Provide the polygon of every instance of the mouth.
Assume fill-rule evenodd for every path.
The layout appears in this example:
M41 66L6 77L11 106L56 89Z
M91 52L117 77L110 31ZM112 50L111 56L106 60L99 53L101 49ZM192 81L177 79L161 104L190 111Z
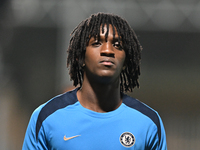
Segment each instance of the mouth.
M112 60L106 59L101 61L100 60L100 64L102 64L106 66L110 66L114 65L114 62Z

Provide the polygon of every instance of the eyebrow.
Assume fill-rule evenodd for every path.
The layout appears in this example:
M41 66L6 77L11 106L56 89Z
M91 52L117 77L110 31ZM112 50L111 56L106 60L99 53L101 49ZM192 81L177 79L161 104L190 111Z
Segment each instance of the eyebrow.
M113 36L113 41L122 41L122 38L117 35L118 36L114 35L116 36ZM98 36L97 34L96 36L89 38L92 39L90 38L99 39L97 40L102 39L103 36L105 39L105 35L100 35ZM107 36L107 38L108 38L108 37ZM107 39L106 38L106 40L107 40Z
M89 44L90 41L93 37L93 40L101 40L104 35L104 39L105 37L105 35L98 34L100 35L96 34L98 35L89 36L89 40L88 38L87 44ZM120 38L118 34L116 37L116 31L115 33L115 37L113 34L113 41L123 42L122 41L121 35ZM106 38L106 40L107 40L107 39Z

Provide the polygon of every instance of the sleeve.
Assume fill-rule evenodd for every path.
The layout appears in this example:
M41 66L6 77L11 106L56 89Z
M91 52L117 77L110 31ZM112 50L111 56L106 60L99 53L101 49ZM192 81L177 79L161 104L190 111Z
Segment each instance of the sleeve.
M160 122L160 129L161 127L160 131L161 130L159 143L158 150L167 150L167 146L166 135L163 123L159 115L158 115Z
M148 143L147 141L148 145L148 149L151 150L167 150L166 136L164 126L162 121L159 115L157 113L159 121L159 125L155 125L155 124L150 127L148 132L147 135Z
M22 148L22 150L46 150L48 149L47 146L44 134L44 131L42 127L40 131L39 130L40 134L36 140L36 129L37 119L40 112L42 106L41 106L35 110L32 115L29 122L26 132Z

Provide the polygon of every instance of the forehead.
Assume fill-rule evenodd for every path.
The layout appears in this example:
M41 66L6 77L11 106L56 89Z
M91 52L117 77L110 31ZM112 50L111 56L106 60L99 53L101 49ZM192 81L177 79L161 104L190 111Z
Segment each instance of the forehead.
M92 32L89 37L89 39L93 37L96 39L98 39L103 36L105 36L105 37L107 41L108 36L116 39L117 38L120 42L121 40L121 36L118 34L117 29L114 25L110 24L106 24L102 25L101 23L100 27L96 27L96 32Z
M110 24L109 25L105 24L104 27L102 24L100 27L100 34L108 34L112 33L113 34L118 35L118 33L116 27Z

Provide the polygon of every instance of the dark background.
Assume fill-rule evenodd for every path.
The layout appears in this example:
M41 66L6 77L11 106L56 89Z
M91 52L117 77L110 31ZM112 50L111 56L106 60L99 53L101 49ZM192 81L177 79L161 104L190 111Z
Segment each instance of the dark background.
M80 21L87 17L92 13L100 11L109 12L113 12L122 16L127 19L135 31L143 47L142 58L140 84L140 89L135 89L130 95L149 105L159 113L163 121L167 135L168 149L173 150L182 149L180 150L197 149L200 147L199 141L200 139L200 91L200 56L200 28L198 28L198 16L200 16L200 1L194 0L189 2L185 1L162 2L158 0L146 1L118 1L108 2L104 1L100 2L94 1L60 1L56 2L52 1L30 1L24 0L23 3L19 1L5 0L0 2L0 118L1 122L0 127L0 149L11 150L21 149L21 147L28 122L32 112L41 104L55 96L72 88L72 84L69 80L69 76L66 66L66 52L69 41L71 31ZM10 141L14 141L11 146Z

